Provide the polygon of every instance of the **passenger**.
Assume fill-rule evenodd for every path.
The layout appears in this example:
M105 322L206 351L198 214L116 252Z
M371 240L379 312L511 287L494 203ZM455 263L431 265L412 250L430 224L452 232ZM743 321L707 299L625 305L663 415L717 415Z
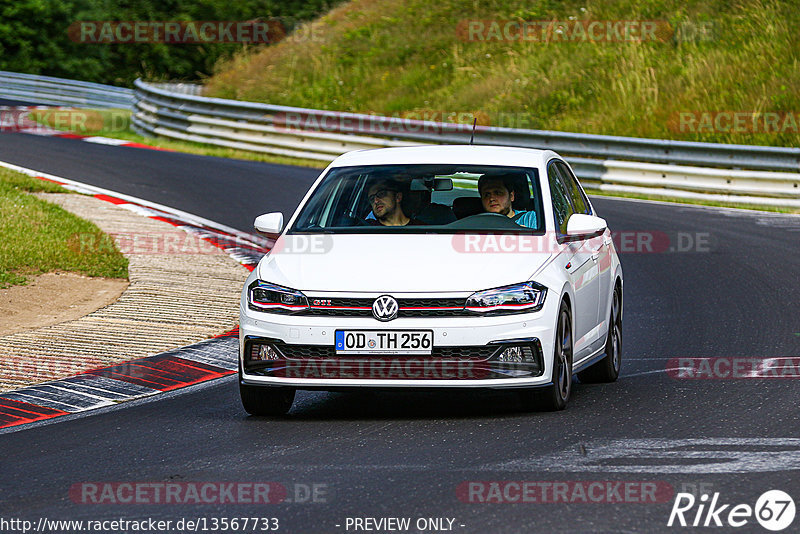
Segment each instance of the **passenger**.
M403 196L401 185L396 180L382 178L377 180L369 187L367 198L372 208L375 219L367 218L368 223L374 225L392 226L421 225L425 223L416 219L412 219L404 214L401 204Z
M483 207L486 212L501 214L513 219L518 225L530 228L538 228L537 220L535 211L514 210L513 205L515 198L513 183L507 176L497 176L483 175L478 182L478 189Z

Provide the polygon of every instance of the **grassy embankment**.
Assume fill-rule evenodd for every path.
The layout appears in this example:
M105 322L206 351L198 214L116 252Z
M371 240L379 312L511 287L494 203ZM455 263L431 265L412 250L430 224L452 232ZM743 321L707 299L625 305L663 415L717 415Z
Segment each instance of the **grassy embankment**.
M421 0L353 0L315 21L305 33L314 37L306 42L288 41L262 50L249 50L217 68L218 74L208 82L209 95L293 106L416 117L455 117L492 125L614 135L712 142L788 146L799 146L800 97L800 11L793 2L769 0L701 2L697 0L557 1L496 0L487 2L448 0L432 3ZM534 42L470 39L468 21L635 20L658 21L657 40L645 42L590 42L552 37L550 42ZM761 133L700 123L702 118L728 111L778 113L777 127L760 122ZM783 211L798 211L730 203L673 199L682 202ZM679 120L686 111L698 119L696 125ZM643 195L624 195L639 198L665 199Z
M0 288L26 283L28 276L55 271L68 271L95 277L128 278L128 261L119 251L109 236L101 232L97 226L66 211L57 205L49 203L29 194L35 192L66 192L60 186L5 169L0 167L0 237ZM80 246L88 242L94 243L92 247Z
M729 143L800 146L799 126L779 121L780 132L757 133L705 129L680 128L680 112L724 112L728 111L800 113L800 12L795 1L761 0L568 0L560 1L494 0L475 2L468 0L352 0L315 21L307 39L288 40L267 48L250 48L217 67L218 73L208 81L208 95L310 108L383 114L436 113L443 115L471 114L485 124L600 134ZM571 21L657 21L656 39L639 42L573 40L552 35L549 42L481 40L469 32L467 21L486 20L484 38L490 37L488 21Z
M800 12L793 1L761 0L647 0L544 1L533 4L524 0L465 1L449 0L433 3L422 0L355 0L331 11L304 30L308 41L287 41L265 49L251 49L218 67L218 74L207 83L209 95L293 106L410 117L457 118L469 123L476 116L480 124L636 137L777 146L800 146ZM549 36L550 42L534 42L474 39L478 34L488 38L491 21L618 21L658 21L657 40L642 42L590 42ZM776 113L779 120L771 125L761 118L753 132L748 125L733 128L722 112ZM641 195L622 196L789 212L797 210L723 202L696 201ZM485 33L469 35L469 21L484 21ZM687 112L698 121L680 123Z
M782 146L800 146L797 119L800 108L800 14L793 2L773 0L711 0L544 1L532 4L523 0L445 0L433 3L422 0L352 0L298 30L298 37L267 47L252 47L216 67L217 74L208 81L208 95L292 106L471 123L473 117L488 125L667 139ZM512 41L470 37L468 21L491 21L657 21L656 39L639 42L570 40L550 34L543 42ZM322 164L167 140L149 140L128 131L99 131L104 135L186 152L314 166ZM777 127L758 122L762 132L725 128L727 122L681 126L681 113L692 113L699 119L730 111L780 114ZM713 205L768 208L721 202Z

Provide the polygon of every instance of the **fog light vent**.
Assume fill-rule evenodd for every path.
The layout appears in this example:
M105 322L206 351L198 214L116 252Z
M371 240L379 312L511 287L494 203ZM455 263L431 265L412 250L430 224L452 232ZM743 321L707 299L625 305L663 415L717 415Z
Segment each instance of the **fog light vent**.
M250 360L254 362L259 361L268 361L281 359L281 356L273 346L269 344L263 344L253 343L251 349Z
M509 346L498 355L496 359L498 362L511 363L536 363L536 359L535 354L530 345L517 345L513 346Z
M530 377L541 376L543 369L543 358L541 344L537 338L502 341L495 342L502 345L491 359L493 365L491 370L507 377Z

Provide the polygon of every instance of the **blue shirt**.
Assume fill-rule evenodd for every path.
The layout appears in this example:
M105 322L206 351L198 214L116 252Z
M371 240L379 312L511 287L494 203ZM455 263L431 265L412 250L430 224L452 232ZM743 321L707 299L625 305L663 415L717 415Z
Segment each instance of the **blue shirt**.
M515 210L515 217L514 221L519 225L524 227L536 229L537 227L537 220L535 211L519 211Z

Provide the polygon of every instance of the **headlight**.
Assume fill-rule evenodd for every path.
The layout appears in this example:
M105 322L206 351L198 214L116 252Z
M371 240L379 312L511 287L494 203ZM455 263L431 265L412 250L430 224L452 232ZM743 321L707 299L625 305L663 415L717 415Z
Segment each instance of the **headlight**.
M248 287L248 303L250 308L254 310L281 313L292 313L305 310L309 307L308 301L306 297L302 292L261 281L255 281Z
M537 311L542 308L547 289L543 286L532 281L519 284L477 292L470 296L467 300L465 308L467 311L484 314L499 314L522 313Z

